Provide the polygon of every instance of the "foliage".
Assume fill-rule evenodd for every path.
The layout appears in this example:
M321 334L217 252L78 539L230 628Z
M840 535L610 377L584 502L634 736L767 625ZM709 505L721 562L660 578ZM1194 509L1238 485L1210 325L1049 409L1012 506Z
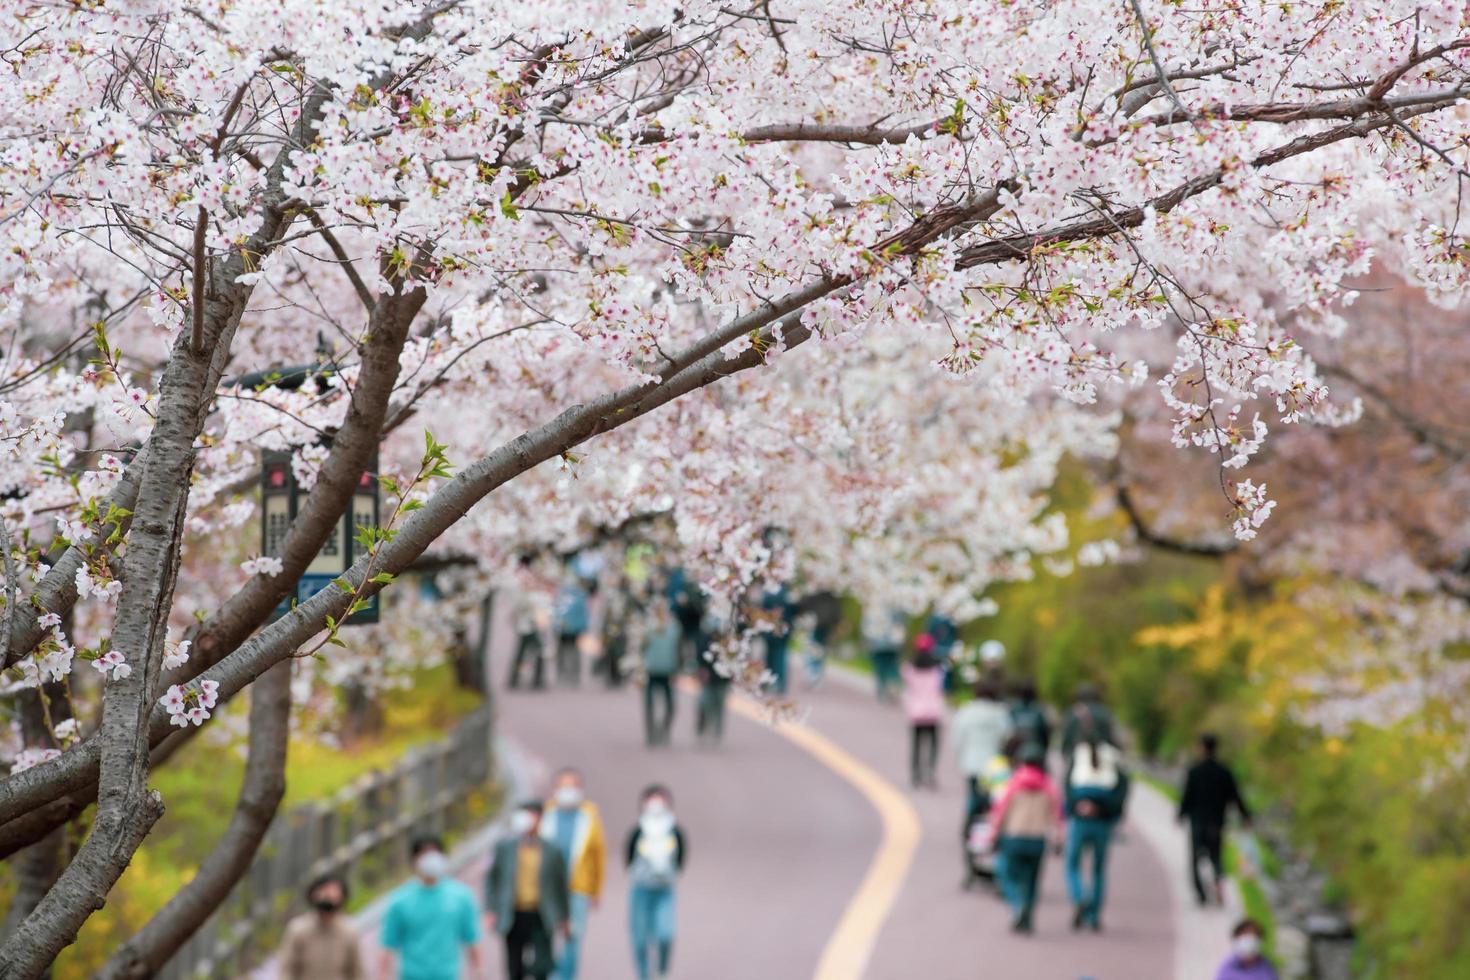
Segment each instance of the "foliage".
M91 977L120 943L143 925L190 878L200 856L207 853L229 820L244 771L243 747L237 740L223 745L206 737L189 743L168 766L156 771L152 783L163 795L167 808L157 833L151 836L108 897L107 907L88 921L76 942L59 957L54 975L60 980ZM455 685L452 670L446 666L420 672L413 686L384 693L382 732L345 749L332 746L317 738L295 738L290 748L287 769L287 792L281 812L303 802L328 798L366 773L392 767L411 746L437 738L477 705L478 696ZM220 715L222 729L243 718L245 705L234 705Z

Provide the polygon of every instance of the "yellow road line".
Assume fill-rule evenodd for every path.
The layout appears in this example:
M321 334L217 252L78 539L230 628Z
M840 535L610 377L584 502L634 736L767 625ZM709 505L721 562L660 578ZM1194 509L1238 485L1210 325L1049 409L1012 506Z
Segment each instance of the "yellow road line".
M778 722L774 731L803 749L858 790L879 813L883 829L882 840L858 888L847 905L819 960L813 980L860 980L883 925L904 882L922 833L919 816L906 796L872 769L810 726ZM763 709L747 698L732 696L731 707L741 715L764 721L767 717Z

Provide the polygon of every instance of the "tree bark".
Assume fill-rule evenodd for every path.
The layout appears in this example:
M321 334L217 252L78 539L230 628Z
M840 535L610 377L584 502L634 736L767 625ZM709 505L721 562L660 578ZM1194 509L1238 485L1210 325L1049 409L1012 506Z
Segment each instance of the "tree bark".
M139 980L154 975L227 898L234 885L248 871L284 795L290 708L290 661L284 661L265 673L251 691L248 754L244 778L234 814L220 841L201 864L196 875L143 928L116 951L97 976L103 980Z
M85 743L96 743L98 804L90 835L55 885L0 950L0 978L32 978L41 975L104 899L163 810L161 797L146 788L150 740L148 718L156 702L156 684L178 566L183 523L198 435L215 389L207 386L227 354L253 288L236 280L247 271L245 256L258 263L276 246L293 220L282 185L290 148L281 150L269 171L260 227L244 246L218 265L204 322L202 351L184 331L176 339L160 385L160 402L141 476L112 636L114 648L126 657L132 672L126 677L105 682L101 729ZM328 97L324 88L314 86L294 130L295 145L305 145Z

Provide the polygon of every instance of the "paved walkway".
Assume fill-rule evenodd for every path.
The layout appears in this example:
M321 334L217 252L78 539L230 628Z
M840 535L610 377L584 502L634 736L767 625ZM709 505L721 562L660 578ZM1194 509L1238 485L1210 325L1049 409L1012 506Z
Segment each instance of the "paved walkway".
M1022 938L1009 932L1007 910L989 891L962 892L959 836L962 790L945 744L939 791L907 791L907 732L899 710L873 702L865 678L837 670L818 690L795 692L810 711L805 727L769 727L751 702L733 703L722 748L697 748L692 734L693 700L686 692L679 695L673 746L650 751L641 742L639 691L601 689L497 692L508 781L541 792L554 768L571 764L585 771L589 796L603 807L611 850L607 889L588 929L581 976L586 980L632 979L621 849L636 815L637 793L649 782L668 784L689 837L689 867L681 883L673 977L681 980L967 980L975 978L1062 980L1208 980L1226 950L1233 910L1197 909L1184 881L1185 845L1167 800L1141 781L1111 857L1110 888L1102 935L1072 933L1060 858L1048 855L1036 935ZM458 875L479 888L490 832L463 850ZM503 976L498 943L485 943L490 977ZM374 947L371 909L363 919L365 947ZM503 680L504 658L496 657L493 676Z
M675 977L708 980L845 976L884 980L1035 977L1059 980L1156 980L1209 978L1225 949L1229 917L1215 910L1192 926L1192 905L1182 905L1182 838L1169 819L1166 802L1145 786L1112 854L1110 892L1102 935L1072 933L1060 858L1048 857L1036 936L1019 938L1009 931L1006 910L989 892L962 892L959 836L962 790L957 777L942 778L939 792L900 793L909 800L920 833L892 888L892 905L876 916L853 904L860 882L869 881L886 834L870 796L782 731L733 712L726 746L714 751L694 747L691 698L681 696L673 747L650 751L641 745L638 692L585 689L506 693L500 700L505 734L547 774L555 766L572 763L587 772L589 794L604 806L615 844L633 821L637 790L652 780L669 784L690 837L690 866L682 886ZM798 691L810 728L893 792L907 781L907 733L899 711L876 703L850 679L833 676L816 691ZM612 871L604 906L592 919L584 975L589 980L623 980L631 976L622 897L626 884L619 867ZM834 928L855 918L871 926L873 947L862 972L819 973ZM1171 845L1179 860L1162 859Z

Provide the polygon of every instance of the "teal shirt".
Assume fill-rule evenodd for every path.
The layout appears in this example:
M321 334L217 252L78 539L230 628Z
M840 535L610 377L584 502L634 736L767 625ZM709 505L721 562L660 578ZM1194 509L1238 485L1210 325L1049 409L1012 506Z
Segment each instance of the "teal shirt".
M429 887L416 878L393 893L382 929L382 942L385 947L398 953L400 961L399 980L459 980L463 947L479 940L478 908L472 890L458 881L442 880Z

